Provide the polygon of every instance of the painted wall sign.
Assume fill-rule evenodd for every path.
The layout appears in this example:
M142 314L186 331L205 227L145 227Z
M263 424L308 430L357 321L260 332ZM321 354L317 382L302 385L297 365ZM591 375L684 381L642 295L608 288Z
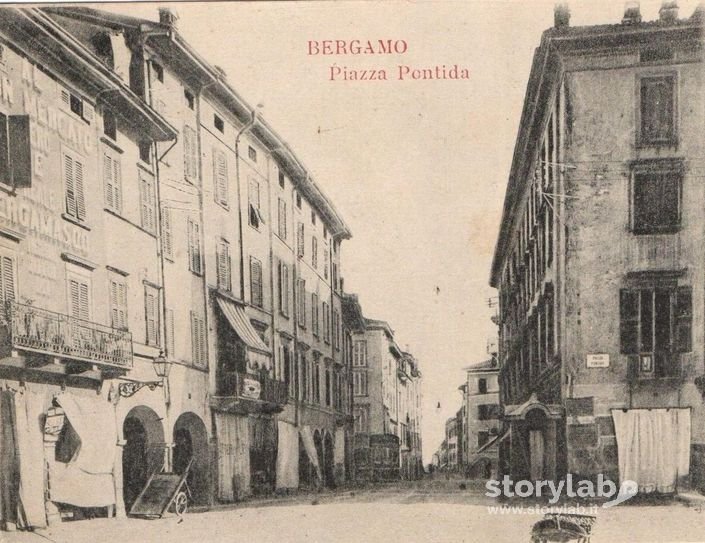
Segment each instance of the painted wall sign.
M70 248L84 254L88 251L88 236L85 230L64 220L58 216L50 209L39 203L20 196L16 197L0 194L0 223L5 225L21 233L39 237L63 248Z
M587 354L587 368L605 368L609 367L610 360L609 359L609 354Z

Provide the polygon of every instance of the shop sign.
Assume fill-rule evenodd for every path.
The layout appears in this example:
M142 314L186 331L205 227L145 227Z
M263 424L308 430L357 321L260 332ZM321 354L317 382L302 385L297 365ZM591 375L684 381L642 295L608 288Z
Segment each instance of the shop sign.
M610 360L609 359L609 354L587 354L587 368L605 368L609 367Z

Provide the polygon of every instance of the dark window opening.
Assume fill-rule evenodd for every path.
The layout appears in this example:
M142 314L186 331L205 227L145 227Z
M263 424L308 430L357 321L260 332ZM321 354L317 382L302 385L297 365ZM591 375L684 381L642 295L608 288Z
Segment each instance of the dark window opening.
M100 57L104 64L111 69L114 69L114 60L112 44L110 38L107 33L98 33L92 37L91 41L95 54Z
M224 123L223 119L219 117L220 116L214 114L214 125L216 129L222 133L224 133Z
M103 131L105 135L114 140L118 139L117 138L117 123L115 115L111 112L107 110L103 112Z
M487 393L487 379L481 377L478 381L478 390L480 394L484 394Z
M285 188L285 177L283 172L279 171L278 180L279 180L279 184L281 188Z
M150 163L151 157L151 146L150 142L139 142L139 156L141 161L146 163Z
M302 205L302 200L301 195L297 193L296 196L296 202L297 208L301 209Z
M256 162L257 162L257 152L254 148L250 146L248 149L248 156L251 161Z
M187 105L188 109L194 110L195 104L195 98L193 94L187 90L184 90L184 95Z
M312 211L311 214L311 221L314 226L316 223L316 216L315 212Z
M674 233L680 228L680 215L682 175L680 171L673 170L671 171L647 171L635 172L633 184L633 232L638 234Z
M159 64L155 62L152 62L152 68L154 72L155 76L155 77L158 81L163 82L164 80L164 74L163 67Z
M642 144L672 143L675 138L675 80L673 76L660 76L643 78L640 85L641 103L640 102L641 125L640 130Z
M83 114L83 109L82 100L78 97L73 94L70 94L70 108L72 112L80 116L84 115Z

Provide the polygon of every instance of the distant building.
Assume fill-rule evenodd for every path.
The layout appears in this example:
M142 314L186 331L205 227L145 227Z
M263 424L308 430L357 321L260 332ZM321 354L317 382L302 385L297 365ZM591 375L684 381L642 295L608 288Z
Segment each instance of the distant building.
M457 471L459 466L458 459L458 438L459 428L457 415L447 419L445 425L445 442L447 449L447 458L446 469L449 471Z
M396 439L398 450L396 462L398 470L396 477L417 478L423 473L420 426L421 376L417 361L411 354L403 352L396 343L393 331L387 322L366 319L364 329L352 332L353 361L352 367L356 449L355 468L360 478L372 478L375 459L365 452L370 446L369 440L371 436L392 436Z
M462 469L468 476L475 477L489 478L492 474L497 472L498 460L498 442L501 426L501 411L499 399L499 368L496 358L491 359L466 367L466 382L462 387L464 394L463 402L466 424L464 430L464 449L467 453L462 462Z
M614 479L634 479L642 490L672 492L689 483L705 489L705 376L703 366L705 307L702 288L705 266L702 159L705 155L703 72L703 7L687 18L679 18L676 2L664 2L657 21L643 21L637 4L629 3L621 23L571 28L566 7L556 8L555 27L545 31L534 56L504 204L504 212L491 271L491 284L499 289L500 363L501 402L510 436L502 444L502 464L514 479L558 479L569 473L589 479L603 474ZM652 450L652 462L638 451Z

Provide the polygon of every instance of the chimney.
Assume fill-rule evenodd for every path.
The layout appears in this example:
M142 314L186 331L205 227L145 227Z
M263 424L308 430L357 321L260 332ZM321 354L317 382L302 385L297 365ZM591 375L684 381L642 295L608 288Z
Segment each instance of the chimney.
M554 28L564 28L569 27L570 21L570 9L567 3L563 2L556 4L554 8Z
M623 18L621 23L625 25L637 24L642 21L640 10L640 6L638 1L630 1L625 4L625 9Z
M676 1L664 1L659 11L659 20L662 22L671 23L675 22L678 18L678 6Z
M176 28L179 17L177 13L169 8L165 7L160 7L158 10L159 16L159 20L160 24L166 25L172 28Z

